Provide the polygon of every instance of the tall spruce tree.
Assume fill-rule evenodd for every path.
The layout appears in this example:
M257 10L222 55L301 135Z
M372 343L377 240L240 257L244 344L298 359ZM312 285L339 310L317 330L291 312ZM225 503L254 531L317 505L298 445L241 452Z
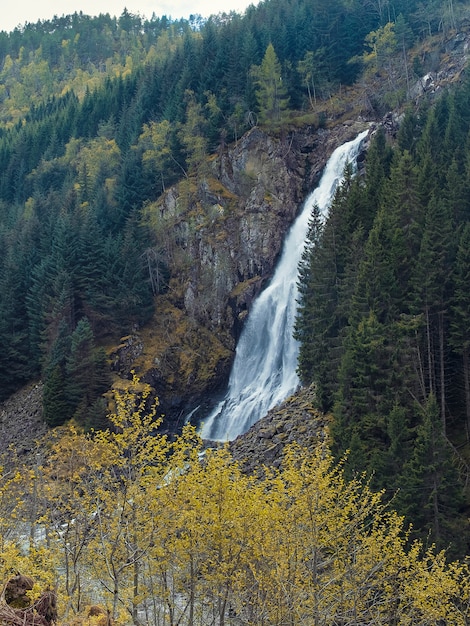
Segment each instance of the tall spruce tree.
M448 329L450 310L450 279L452 272L454 252L452 219L448 207L443 201L433 198L427 209L425 227L416 264L413 271L412 281L415 300L414 311L422 315L423 323L421 349L423 356L422 369L425 373L424 383L428 394L433 394L438 398L444 432L446 427L447 397L447 376L446 368L448 352Z
M431 393L424 405L419 409L420 423L416 432L416 438L410 459L404 466L401 481L401 489L397 497L397 503L400 511L404 512L412 523L416 533L431 543L436 543L439 548L450 548L452 554L462 554L469 548L468 535L464 530L462 514L464 504L463 487L455 462L453 450L443 432L439 406L435 396Z
M461 385L457 386L456 393L458 400L458 405L464 405L465 410L460 412L465 415L465 426L467 441L470 442L470 288L470 224L466 223L460 236L453 276L454 291L451 303L452 307L450 329L450 342L454 351L461 357L461 375L457 377Z
M374 312L370 311L368 315L363 317L356 326L349 326L344 343L345 348L338 374L338 389L333 410L334 419L331 429L335 454L338 458L350 450L346 466L349 476L365 471L372 476L376 486L382 488L387 461L387 453L390 443L388 430L387 417L393 407L393 358L393 353L389 335L390 329L379 322Z
M102 349L96 347L92 329L87 318L82 318L78 323L70 338L70 351L66 358L65 371L67 376L65 388L72 414L82 425L91 426L96 426L96 420L101 421L97 409L97 402L102 394L106 391L110 383L105 353Z
M289 100L287 94L287 90L282 77L281 66L272 43L267 46L263 60L260 66L253 66L252 72L257 88L256 95L258 103L260 122L269 128L274 129L281 123L284 114L287 109Z
M323 219L319 208L316 203L312 209L305 246L298 269L298 287L299 295L297 313L294 328L294 336L300 343L298 363L298 369L301 380L306 384L318 378L317 369L321 362L321 342L319 325L317 319L318 313L315 309L317 297L316 291L319 287L318 278L315 274L313 264L314 256L318 254L317 247L321 245L321 237L323 229Z

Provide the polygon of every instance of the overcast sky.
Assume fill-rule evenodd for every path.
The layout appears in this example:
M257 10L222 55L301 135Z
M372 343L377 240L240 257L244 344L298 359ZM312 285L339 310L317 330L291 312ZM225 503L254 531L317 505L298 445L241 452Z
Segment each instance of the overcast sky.
M154 12L157 16L165 16L174 18L187 17L191 14L200 14L205 17L215 13L228 12L232 10L242 13L249 4L257 4L257 0L2 0L2 7L0 13L0 30L11 31L17 26L26 22L35 22L40 19L49 19L56 15L60 16L82 11L84 13L90 15L97 15L101 13L108 13L113 16L120 16L125 6L132 13L138 13L142 16L150 18Z

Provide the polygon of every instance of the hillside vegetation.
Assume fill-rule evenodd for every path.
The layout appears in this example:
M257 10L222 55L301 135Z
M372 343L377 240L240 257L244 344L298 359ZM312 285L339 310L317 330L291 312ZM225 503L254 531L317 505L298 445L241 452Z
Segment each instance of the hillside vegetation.
M468 550L468 538L458 524L468 525L463 486L468 484L470 452L469 310L468 293L469 204L468 153L470 84L467 79L459 89L443 94L431 109L424 108L406 113L393 150L386 144L383 132L378 133L368 153L365 180L347 178L335 201L324 225L315 211L311 219L308 245L301 264L301 298L295 332L301 343L299 368L304 384L316 383L316 403L321 410L333 412L332 432L338 457L349 449L348 474L365 470L373 476L373 484L394 494L399 489L394 504L437 542L453 541L455 546L463 539L463 551Z
M147 405L150 389L135 380L127 392L118 395L116 412L110 419L116 430L84 435L69 427L56 430L46 442L46 457L38 449L35 468L1 478L1 546L0 577L8 578L12 571L26 572L37 583L29 593L32 602L48 584L58 591L58 619L65 624L152 624L159 626L226 624L259 626L265 624L315 625L372 624L379 626L447 623L464 626L470 617L469 596L470 573L466 564L446 561L445 555L410 539L402 518L383 504L381 493L374 493L364 479L345 480L343 468L335 465L325 444L312 452L291 444L279 470L265 470L256 476L243 474L226 449L207 452L201 463L201 442L189 426L173 442L156 432L155 408ZM0 598L0 618L6 623L34 623L25 597L22 606L13 608ZM11 539L19 520L24 520L23 555ZM25 556L24 542L30 545Z
M466 1L266 0L244 13L174 21L162 17L142 18L124 11L119 18L73 14L0 34L0 400L40 378L44 419L52 431L21 459L24 448L5 450L0 485L0 574L5 581L18 570L38 581L28 593L34 600L47 585L57 590L60 620L65 624L248 625L468 624L470 412L469 325L469 85L464 68L470 4ZM276 259L273 251L295 213L294 202L314 179L312 152L328 145L335 125L353 133L356 119L378 122L391 109L392 132L375 131L361 177L348 171L325 224L313 212L308 243L300 266L300 301L295 333L301 344L299 372L325 417L320 446L289 446L273 468L244 474L225 449L201 454L201 442L190 426L172 438L161 434L154 397L178 383L176 394L191 383L202 397L229 361L245 315ZM34 612L13 614L0 595L0 621L24 625ZM280 443L294 435L280 418L273 427ZM136 363L145 375L153 368L152 388L131 376ZM231 310L218 311L216 284L231 303ZM225 259L233 259L238 281L223 275ZM160 356L171 375L158 379ZM244 244L243 268L235 255ZM426 89L419 79L431 72Z
M211 185L206 159L212 151L221 152L256 122L272 133L287 133L290 124L323 123L343 111L347 101L341 95L365 67L368 78L354 98L356 109L373 113L406 96L405 74L411 82L414 71L424 71L436 61L434 52L408 59L408 48L427 35L442 37L466 15L467 3L434 2L425 8L414 2L378 3L339 1L332 3L268 1L249 9L243 17L235 14L174 22L164 17L147 20L124 11L119 18L76 14L25 26L10 33L0 33L0 182L1 298L0 333L3 349L0 358L3 398L29 380L39 377L45 382L44 407L47 423L57 425L74 415L81 423L99 425L105 417L102 395L111 385L105 358L123 335L154 318L154 297L172 285L169 266L176 250L185 264L185 250L179 251L175 221L164 220L154 224L142 220L142 209L155 202L169 186L181 179ZM179 216L185 216L183 204L191 208L194 185L189 183L178 201ZM384 87L378 91L374 82L382 76ZM177 285L171 306L179 306Z

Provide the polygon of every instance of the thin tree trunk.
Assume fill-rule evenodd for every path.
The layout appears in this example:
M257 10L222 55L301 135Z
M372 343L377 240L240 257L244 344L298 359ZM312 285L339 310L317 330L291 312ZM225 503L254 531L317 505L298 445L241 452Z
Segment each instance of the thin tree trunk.
M409 76L408 63L406 50L405 41L403 41L403 55L405 71L406 80L407 88L407 98L409 98L410 90L410 83Z
M193 626L194 624L195 587L195 572L193 560L193 556L191 554L190 561L190 588L189 611L189 615L188 626Z
M132 504L132 543L133 541L132 550L133 554L131 558L133 562L133 586L132 609L132 616L134 625L140 623L138 615L140 578L141 577L140 570L140 565L138 553L138 531L137 512L136 505Z
M433 503L434 521L434 525L435 535L434 540L438 543L440 536L440 530L439 513L438 492L438 488L437 483L436 476L434 473L433 482Z
M427 349L428 371L428 394L436 392L435 391L433 366L431 332L430 319L429 308L430 307L426 306L426 335Z
M466 419L467 441L470 441L470 358L469 347L465 346L463 349L463 367L464 383L465 393L466 415Z
M439 314L439 353L440 365L440 394L441 416L443 431L444 435L446 432L446 401L445 378L445 369L444 346L444 313L442 310Z

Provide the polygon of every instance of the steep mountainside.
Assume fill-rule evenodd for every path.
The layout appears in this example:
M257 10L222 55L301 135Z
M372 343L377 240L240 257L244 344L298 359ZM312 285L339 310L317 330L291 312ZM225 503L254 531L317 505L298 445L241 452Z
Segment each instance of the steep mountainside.
M403 103L427 95L430 103L440 88L458 78L468 54L467 3L434 2L423 13L420 3L396 0L387 8L358 0L314 4L304 0L266 0L244 14L176 22L163 18L143 20L124 11L120 18L70 16L0 34L1 85L0 154L0 319L2 400L25 383L41 378L44 383L44 416L49 425L59 425L73 416L84 427L103 425L109 387L125 385L133 369L150 382L172 427L194 405L221 387L228 373L236 340L253 299L271 275L286 231L333 148L361 130L366 123L350 120L381 119L387 110L398 111L385 120L393 135Z
M171 279L167 293L157 297L155 318L141 330L137 328L112 355L113 368L126 379L132 369L155 389L166 417L173 422L206 399L208 394L217 390L227 379L236 339L253 300L271 276L287 230L295 217L304 198L315 182L334 148L360 133L369 125L360 121L343 123L330 130L309 128L291 132L281 139L271 137L258 128L252 129L234 145L212 160L208 174L200 181L186 180L167 191L159 201L145 208L146 218L153 229L172 233L163 251L168 260Z
M142 213L146 227L153 233L151 245L145 243L143 271L133 262L136 272L113 278L123 297L122 311L123 327L131 331L120 342L107 348L115 378L115 386L121 386L133 368L150 382L161 399L163 412L174 427L190 408L224 385L232 361L234 345L252 300L270 277L285 233L305 196L314 185L325 162L335 147L364 128L365 122L344 122L349 114L362 109L363 95L356 87L344 91L342 108L332 108L326 128L307 126L297 130L292 126L281 135L267 132L260 127L253 128L233 144L220 144L218 153L207 160L207 168L200 176L190 175L166 191L156 200L146 202ZM434 70L414 82L410 91L415 99L435 96L445 87L461 78L468 51L468 36L464 25L462 31L425 45L420 54L422 67ZM109 197L116 180L114 160L118 155L115 144L107 139L112 128L102 128L102 138L93 146L99 163L90 162L92 152L75 144L69 155L77 159L77 168L88 172L89 184L107 174L104 193ZM142 325L125 303L142 301L141 295L123 291L123 280L139 288L144 275L151 278L157 294L152 321ZM52 265L58 265L57 250L69 244L59 239L66 236L71 240L76 225L64 215L57 221L56 248ZM106 306L96 317L89 306L88 311L95 332L109 325L109 304L104 301L112 295L104 285L97 303L105 302ZM45 210L44 200L36 195L36 200L29 201L22 227L28 238L36 216ZM67 164L56 159L45 163L34 173L41 181L58 175ZM40 289L40 279L50 281L54 293L59 287L44 258L42 266L34 275L35 289ZM8 351L3 355L8 379L15 371L11 359L17 358L16 369L24 368L22 355L9 357ZM399 113L386 115L383 122L391 137L397 132ZM74 192L83 207L95 202L91 187L87 201L80 182ZM26 277L15 284L24 307L24 290L30 289ZM128 244L118 243L127 256L129 250L139 251L132 234ZM19 263L12 255L25 254L19 245L11 251L11 268ZM9 307L7 315L14 314L17 326L25 313ZM93 242L89 258L101 259ZM107 170L100 173L100 158L107 159ZM38 300L29 296L32 311L38 309ZM97 236L93 231L88 235L82 228L81 239ZM29 345L21 333L21 352ZM23 267L28 268L32 260L24 259ZM115 254L107 241L108 253ZM49 197L55 206L55 193ZM7 250L14 240L10 235ZM4 274L5 285L9 274Z

